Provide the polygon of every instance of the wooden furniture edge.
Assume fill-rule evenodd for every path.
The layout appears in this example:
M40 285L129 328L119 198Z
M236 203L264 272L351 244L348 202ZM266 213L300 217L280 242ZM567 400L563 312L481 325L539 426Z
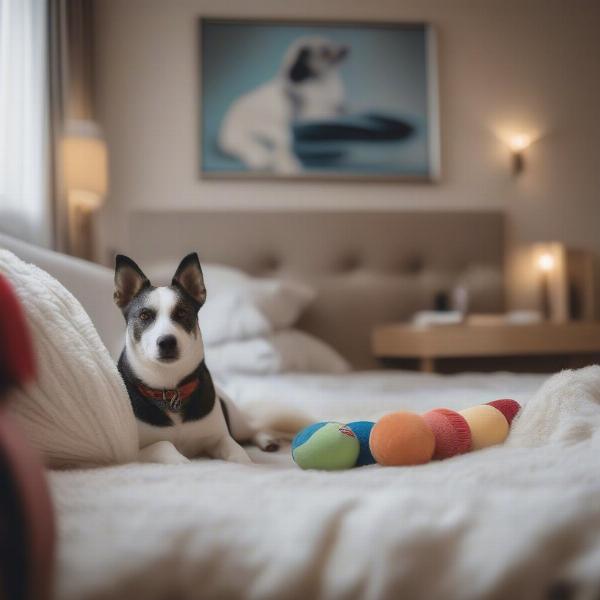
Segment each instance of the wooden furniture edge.
M372 346L375 356L395 358L439 358L485 356L550 355L574 353L591 353L600 352L600 323L580 322L582 323L519 325L491 325L469 326L458 325L438 326L420 328L408 325L386 325L375 328L372 337ZM397 348L400 340L403 348Z

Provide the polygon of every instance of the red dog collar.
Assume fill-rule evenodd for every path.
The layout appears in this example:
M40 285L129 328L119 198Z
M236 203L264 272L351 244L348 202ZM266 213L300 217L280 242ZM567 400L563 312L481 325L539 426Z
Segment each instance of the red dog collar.
M199 385L198 379L195 379L177 388L171 389L156 389L148 387L141 383L138 385L138 389L143 396L152 400L161 408L175 412L179 412L187 399L192 395Z

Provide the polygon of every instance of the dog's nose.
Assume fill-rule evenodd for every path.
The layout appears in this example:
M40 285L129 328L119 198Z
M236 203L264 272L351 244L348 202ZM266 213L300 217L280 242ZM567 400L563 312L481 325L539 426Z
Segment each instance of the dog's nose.
M159 348L162 353L171 353L175 351L177 347L177 338L173 335L166 335L161 337L157 339L157 344Z

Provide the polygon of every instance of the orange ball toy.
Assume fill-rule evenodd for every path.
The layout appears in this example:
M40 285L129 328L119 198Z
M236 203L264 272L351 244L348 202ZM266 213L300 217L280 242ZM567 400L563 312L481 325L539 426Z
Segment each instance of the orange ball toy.
M371 452L378 463L385 466L404 466L424 464L430 461L435 449L435 436L423 418L416 414L402 411L389 414L381 418L374 426L371 432L369 441Z

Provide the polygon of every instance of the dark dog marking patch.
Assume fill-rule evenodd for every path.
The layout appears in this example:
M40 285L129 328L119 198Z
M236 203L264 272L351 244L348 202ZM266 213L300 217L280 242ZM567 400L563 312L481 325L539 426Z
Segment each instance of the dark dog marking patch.
M199 385L184 407L183 414L183 422L197 420L203 418L213 410L216 398L216 393L212 378L203 360L194 372L179 383L180 386L191 381L194 377L198 379Z
M295 83L299 83L315 76L314 71L309 67L309 62L311 55L311 50L307 47L302 47L299 51L295 60L289 71L288 75L290 80Z
M153 286L149 285L144 288L135 296L124 310L124 314L128 327L131 331L134 341L139 342L144 331L150 327L154 323L156 316L156 311L146 306L147 298L150 293L156 289Z
M188 295L183 292L180 288L173 286L171 288L177 296L177 300L171 312L170 316L172 321L178 324L188 333L195 332L195 328L198 321L198 308L195 302L191 301Z

